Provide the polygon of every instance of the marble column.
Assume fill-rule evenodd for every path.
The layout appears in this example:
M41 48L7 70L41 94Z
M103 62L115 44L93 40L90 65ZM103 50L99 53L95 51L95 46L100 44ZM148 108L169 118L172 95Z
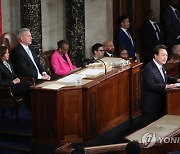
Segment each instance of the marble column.
M21 0L21 27L25 27L30 28L33 39L32 46L33 46L39 51L43 50L42 49L42 32L41 15L41 0Z
M85 19L84 4L84 0L67 0L65 1L65 5L66 27L66 35L67 39L70 44L70 49L69 53L71 57L72 60L74 60L76 66L82 66L84 58L85 52Z

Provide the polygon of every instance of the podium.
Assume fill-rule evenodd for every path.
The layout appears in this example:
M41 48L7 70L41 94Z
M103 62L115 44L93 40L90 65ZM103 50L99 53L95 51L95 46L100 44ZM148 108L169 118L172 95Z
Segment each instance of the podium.
M54 89L43 88L36 85L31 88L32 114L33 129L32 136L32 142L36 144L63 144L69 142L73 143L86 141L101 134L126 121L131 117L130 114L135 113L135 114L139 113L140 105L139 107L140 89L140 69L143 64L135 63L123 68L114 68L106 74L102 74L94 78L88 79L91 81L81 85L75 85Z
M173 89L168 89L166 90L167 106L167 114L178 115L180 115L180 88L177 88Z

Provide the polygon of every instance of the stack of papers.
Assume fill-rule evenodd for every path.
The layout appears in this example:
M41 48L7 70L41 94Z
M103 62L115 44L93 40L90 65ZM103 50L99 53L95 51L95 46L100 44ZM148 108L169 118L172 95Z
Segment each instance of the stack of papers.
M180 87L180 83L175 83L176 87Z
M65 86L65 85L58 83L55 81L53 82L45 82L41 84L37 85L37 87L39 87L47 89L52 89L56 90L61 88Z
M85 77L90 77L97 76L105 72L105 70L103 69L97 69L89 68L85 70L78 73L78 74L83 75L87 76Z
M81 74L71 74L67 76L58 80L57 81L57 82L61 82L62 84L62 82L71 83L75 83L80 80L86 77L85 75Z

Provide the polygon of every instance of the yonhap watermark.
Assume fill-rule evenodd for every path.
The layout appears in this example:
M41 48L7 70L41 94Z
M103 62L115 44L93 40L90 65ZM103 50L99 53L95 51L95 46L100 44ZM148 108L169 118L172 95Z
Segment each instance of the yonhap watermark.
M146 149L147 148L148 148L153 146L156 142L162 144L170 144L168 143L172 144L170 143L180 144L180 137L175 136L169 137L165 136L167 137L157 137L155 133L153 132L149 132L147 133L146 133L142 136L141 141Z

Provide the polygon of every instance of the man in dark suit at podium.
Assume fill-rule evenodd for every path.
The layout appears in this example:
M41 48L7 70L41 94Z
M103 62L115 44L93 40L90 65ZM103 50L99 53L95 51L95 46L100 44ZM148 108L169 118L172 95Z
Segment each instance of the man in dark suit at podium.
M50 80L51 78L45 71L37 57L34 48L33 48L29 46L32 42L32 37L29 29L27 28L23 28L18 31L18 38L20 42L19 44L12 52L11 58L15 71L19 76L32 77L36 79L36 82L38 82L41 80Z
M142 121L144 125L148 124L156 120L165 114L166 102L166 95L165 90L169 88L175 88L176 86L175 82L180 82L180 79L178 79L168 76L165 71L163 67L163 66L166 62L168 57L168 54L165 46L163 45L157 45L154 50L154 57L152 61L151 61L144 67L142 75L142 92L141 109Z

